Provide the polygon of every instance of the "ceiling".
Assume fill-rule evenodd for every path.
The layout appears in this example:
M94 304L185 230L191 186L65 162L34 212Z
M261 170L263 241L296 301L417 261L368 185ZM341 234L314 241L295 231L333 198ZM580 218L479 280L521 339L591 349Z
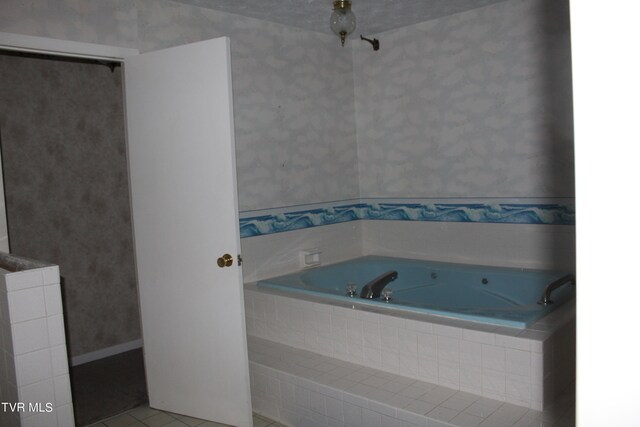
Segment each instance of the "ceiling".
M504 1L506 0L352 0L352 10L356 16L357 26L355 33L365 35L374 34L465 11ZM329 18L332 8L332 0L173 0L180 3L212 9L301 28L312 31L332 34L329 25Z

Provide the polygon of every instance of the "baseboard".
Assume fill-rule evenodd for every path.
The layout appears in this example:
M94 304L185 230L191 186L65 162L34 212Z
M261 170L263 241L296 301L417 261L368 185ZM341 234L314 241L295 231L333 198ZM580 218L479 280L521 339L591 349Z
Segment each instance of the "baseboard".
M127 342L95 351L72 357L71 362L71 366L75 366L94 361L143 347L143 343L142 339Z

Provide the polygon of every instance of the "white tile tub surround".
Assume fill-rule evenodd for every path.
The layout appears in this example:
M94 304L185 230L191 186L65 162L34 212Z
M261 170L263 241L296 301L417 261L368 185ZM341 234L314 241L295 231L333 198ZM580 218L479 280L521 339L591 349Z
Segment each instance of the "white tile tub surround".
M486 427L543 425L574 426L574 398L571 392L561 395L552 407L543 412L443 386L398 375L261 339L250 337L248 341L251 377L252 399L254 411L288 425L311 427L320 426L343 427L410 427L477 426Z
M0 353L0 399L4 404L0 409L0 425L9 427L22 426L73 427L74 423L64 326L59 271L58 266L47 266L21 271L11 272L0 268L0 328L1 332ZM24 403L24 409L12 412L10 404Z
M358 221L362 223L363 255L390 256L437 261L507 267L575 271L575 227L562 225L446 222L412 221Z
M243 276L245 282L251 282L300 270L299 252L312 248L320 250L320 264L330 264L362 256L361 221L350 221L329 226L315 227L299 230L241 239L241 244L243 260Z
M258 288L255 284L245 284L245 307L248 335L257 337L391 373L425 381L497 400L540 410L550 403L556 395L570 384L575 377L575 308L573 303L566 304L525 330L489 325L434 316L373 307L362 304L352 304L305 296L298 298L282 292Z

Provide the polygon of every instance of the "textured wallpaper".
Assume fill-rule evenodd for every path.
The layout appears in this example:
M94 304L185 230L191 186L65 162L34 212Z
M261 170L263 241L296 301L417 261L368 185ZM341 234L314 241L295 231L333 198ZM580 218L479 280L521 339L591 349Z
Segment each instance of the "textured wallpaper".
M101 65L0 55L0 128L10 242L13 254L57 264L64 279L63 289L64 293L69 347L72 357L140 338L140 329L131 226L120 69L112 73L106 66Z
M164 0L9 0L3 2L0 20L0 31L86 42L137 48L143 52L223 36L230 36L233 73L239 204L241 210L260 209L357 197L358 193L351 51L340 47L334 36L306 31L286 26Z
M141 50L146 51L222 36L231 37L231 51L239 204L240 211L344 199L358 197L357 168L351 51L337 44L335 37L301 30L267 22L164 1L138 0Z
M0 30L10 32L132 47L147 51L220 36L231 37L240 210L245 211L363 197L573 197L573 143L568 0L511 0L378 35L383 48L375 53L364 43L352 43L352 49L338 47L335 37L165 0L116 0L10 1L4 2Z
M107 45L112 46L137 48L137 13L134 2L130 0L2 0L0 7L0 31L4 32L66 40Z
M360 189L362 197L574 197L574 183L570 40L568 0L512 0L377 35L382 46L379 52L354 46L354 74Z

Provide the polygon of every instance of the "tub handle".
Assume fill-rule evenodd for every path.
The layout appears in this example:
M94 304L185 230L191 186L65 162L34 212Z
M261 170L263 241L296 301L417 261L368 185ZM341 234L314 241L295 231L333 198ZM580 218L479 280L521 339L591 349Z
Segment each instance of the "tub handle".
M576 280L574 274L568 274L556 280L547 285L541 298L537 303L541 305L545 305L553 304L553 301L551 299L551 292L563 285L567 283L571 283L574 285L576 284Z

